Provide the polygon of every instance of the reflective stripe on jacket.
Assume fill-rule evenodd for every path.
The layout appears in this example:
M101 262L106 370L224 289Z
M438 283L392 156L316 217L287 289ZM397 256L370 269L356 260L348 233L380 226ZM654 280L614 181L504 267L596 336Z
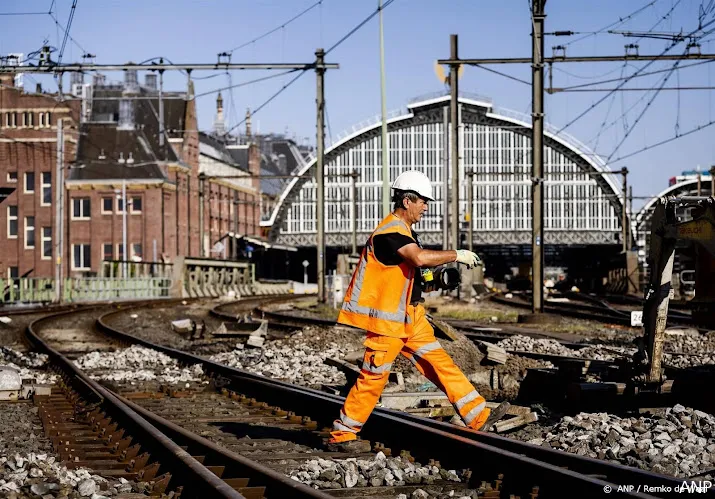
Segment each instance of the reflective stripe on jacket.
M415 267L406 262L396 265L384 265L375 257L373 239L376 235L399 233L405 235L414 240L410 228L400 219L391 213L378 226L369 238L350 282L337 322L356 327L381 335L396 337L406 337L405 324L407 320L406 308L411 296Z

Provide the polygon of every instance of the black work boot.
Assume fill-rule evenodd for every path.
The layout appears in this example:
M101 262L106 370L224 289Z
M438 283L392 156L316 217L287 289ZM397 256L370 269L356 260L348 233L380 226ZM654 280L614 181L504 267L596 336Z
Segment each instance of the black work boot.
M492 409L489 416L482 427L478 431L488 432L494 424L505 416L507 412L510 407L510 403L505 401L499 404L496 408Z
M371 445L369 441L361 440L357 439L343 442L336 443L332 443L328 442L327 445L328 450L332 452L359 453L369 453L371 450Z

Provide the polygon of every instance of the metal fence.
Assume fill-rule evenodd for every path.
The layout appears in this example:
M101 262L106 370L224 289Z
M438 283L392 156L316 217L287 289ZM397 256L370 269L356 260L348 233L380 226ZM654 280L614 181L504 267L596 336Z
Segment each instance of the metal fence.
M167 298L172 296L200 297L241 296L283 294L292 292L292 283L256 283L255 278L255 267L252 263L194 258L187 258L174 264L159 262L104 261L98 276L67 278L62 280L62 301L67 302L85 302ZM56 301L55 280L50 278L20 278L16 279L0 279L0 305L11 305L51 303Z
M54 279L42 278L19 278L15 279L0 279L0 303L4 304L25 303L40 303L53 301L55 297Z

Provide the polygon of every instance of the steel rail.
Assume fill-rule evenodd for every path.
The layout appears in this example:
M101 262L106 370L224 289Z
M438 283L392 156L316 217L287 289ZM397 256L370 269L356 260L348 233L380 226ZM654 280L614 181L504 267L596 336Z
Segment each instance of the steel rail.
M76 310L65 311L35 320L27 328L25 338L28 343L37 350L48 354L57 366L70 375L76 391L100 402L100 406L127 430L132 436L141 438L142 449L148 448L153 459L168 467L172 475L172 487L182 486L182 497L209 497L241 499L245 497L207 468L204 463L223 466L225 470L225 476L237 476L249 478L251 487L265 487L268 497L279 497L327 499L331 496L296 481L265 466L215 445L211 442L149 412L109 390L92 380L69 360L42 340L36 329L44 323L63 316L105 307L100 305ZM148 306L167 305L166 301L159 303L153 301L131 307L135 309ZM205 457L201 464L193 455ZM259 300L252 297L251 301Z
M42 340L36 330L39 325L62 316L76 313L76 311L66 311L33 321L26 330L26 339L36 350L47 354L57 366L69 375L74 389L85 397L94 400L128 431L133 437L142 439L142 449L147 448L153 458L172 470L172 486L180 485L184 487L182 493L202 495L206 497L215 497L237 499L245 498L226 484L165 435L122 402L111 392L92 380L69 360Z
M570 304L550 302L544 307L545 312L577 318L627 326L631 327L630 314L624 311L617 314L603 308L585 305L569 303ZM490 300L500 304L512 306L520 308L532 308L529 300L509 299L498 296L492 296ZM689 316L681 315L673 315L669 313L669 321L673 324L692 326L692 320Z
M601 494L604 487L615 484L638 483L654 486L674 487L681 484L681 480L625 466L567 453L481 432L474 432L451 425L395 411L376 408L362 434L364 438L381 442L390 448L408 450L418 457L439 459L443 465L503 474L504 469L519 471L520 483L540 485L540 493L554 494L557 498L567 490L584 494ZM186 364L201 364L205 372L221 378L226 387L261 401L295 411L324 424L329 424L342 405L344 399L338 396L270 379L213 362L201 357L169 347L155 344L111 327L106 322L114 312L98 318L97 327L114 338L129 343L136 343L162 352ZM653 496L635 493L634 497L676 497L666 493ZM420 442L414 446L407 442Z

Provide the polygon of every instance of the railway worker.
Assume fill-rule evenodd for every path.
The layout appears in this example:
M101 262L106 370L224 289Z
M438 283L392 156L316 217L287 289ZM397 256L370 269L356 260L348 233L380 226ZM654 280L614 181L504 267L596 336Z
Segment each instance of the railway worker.
M431 182L427 176L417 171L407 171L398 176L392 185L394 209L377 227L368 239L350 283L337 322L366 330L365 350L361 372L355 384L351 389L333 426L328 446L336 450L357 452L370 451L368 442L357 439L357 435L373 410L387 382L393 361L401 353L413 363L418 370L445 393L466 426L471 429L485 431L506 414L509 404L504 402L491 412L484 399L437 341L422 304L422 268L429 268L456 261L471 268L481 263L479 257L469 250L454 250L440 251L423 249L417 235L412 229L428 209L428 202L433 200Z

